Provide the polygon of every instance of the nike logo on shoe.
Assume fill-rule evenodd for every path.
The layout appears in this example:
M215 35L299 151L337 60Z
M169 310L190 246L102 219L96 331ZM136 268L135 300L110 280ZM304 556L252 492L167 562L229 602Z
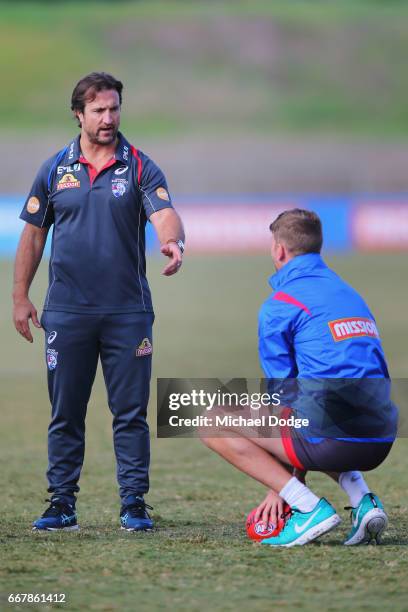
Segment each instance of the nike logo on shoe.
M319 507L306 522L301 525L297 524L294 524L294 529L297 534L299 534L303 532L309 525L317 515L320 512L321 508Z
M356 527L357 527L358 523L359 514L362 506L360 505L357 511L356 516L353 520L352 523L353 521L353 526Z

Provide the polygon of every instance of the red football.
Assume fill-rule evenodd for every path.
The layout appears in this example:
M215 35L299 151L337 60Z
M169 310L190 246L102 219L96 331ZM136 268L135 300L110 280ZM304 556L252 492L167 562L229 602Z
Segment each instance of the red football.
M280 517L277 525L270 522L266 523L261 519L255 522L255 515L257 508L254 508L248 515L246 521L246 529L248 537L256 541L260 541L266 538L278 535L286 522ZM284 513L288 512L290 508L285 502L283 511Z

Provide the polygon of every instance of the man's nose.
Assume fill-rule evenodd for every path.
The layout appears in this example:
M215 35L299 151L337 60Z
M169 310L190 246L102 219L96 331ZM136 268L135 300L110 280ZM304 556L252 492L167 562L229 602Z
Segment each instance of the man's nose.
M113 115L111 111L108 110L104 112L103 116L103 120L104 124L109 125L113 123Z

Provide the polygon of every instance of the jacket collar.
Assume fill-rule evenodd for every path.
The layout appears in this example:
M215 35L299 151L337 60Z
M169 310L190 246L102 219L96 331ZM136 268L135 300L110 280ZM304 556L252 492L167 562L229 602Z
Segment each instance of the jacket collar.
M71 141L66 148L61 165L71 165L77 163L80 159L81 155L80 144L80 134ZM115 159L125 165L129 163L131 152L131 146L122 134L121 132L118 132L118 143L115 152Z
M121 132L118 132L118 144L116 148L115 155L116 160L120 162L125 165L128 165L132 153L131 150L131 146L129 142L124 137Z
M269 279L269 283L273 289L277 289L287 282L296 278L303 276L312 271L327 269L327 267L319 253L309 253L307 254L299 255L295 257L287 263Z
M81 154L79 141L81 136L79 135L71 141L66 148L64 156L61 164L66 166L71 165L78 162Z

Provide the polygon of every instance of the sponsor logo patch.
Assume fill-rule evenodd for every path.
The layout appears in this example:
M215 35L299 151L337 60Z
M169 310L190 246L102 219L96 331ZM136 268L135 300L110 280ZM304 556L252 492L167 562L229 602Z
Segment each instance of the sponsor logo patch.
M162 187L159 187L156 191L157 196L161 199L167 201L169 201L169 195L166 189Z
M30 197L27 203L26 209L30 214L34 214L37 213L40 208L40 202L38 198L34 196L33 196L31 197Z
M148 338L144 338L139 346L136 350L136 356L138 357L152 354L153 347L149 339Z
M79 171L81 167L81 163L74 163L76 164L65 166L58 166L57 169L57 174L59 175L65 173L63 172L71 173L77 171Z
M80 186L80 182L73 174L69 173L63 176L58 183L57 188L57 190L67 189L68 188L79 188Z
M114 178L116 179L112 179L112 192L115 197L118 198L124 195L126 191L128 185L128 181L125 179L120 179Z
M48 348L47 351L47 366L50 371L54 371L57 366L58 358L58 352L53 349Z
M360 337L364 336L376 338L380 337L375 323L372 319L359 317L349 317L331 321L328 324L334 340L339 341L349 339L355 337Z
M122 155L124 160L127 161L128 161L129 151L129 147L126 145L124 145Z

